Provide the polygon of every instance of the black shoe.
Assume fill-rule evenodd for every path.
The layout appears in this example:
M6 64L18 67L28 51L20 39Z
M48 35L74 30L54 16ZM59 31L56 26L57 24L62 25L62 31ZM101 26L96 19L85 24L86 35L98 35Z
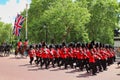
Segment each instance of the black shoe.
M55 66L51 66L54 68L55 68Z
M87 69L87 73L91 73L88 71Z
M32 63L29 64L32 65Z
M47 69L48 69L48 67L44 68Z
M28 62L30 63L31 66L32 64L32 62Z
M94 73L93 75L98 75Z

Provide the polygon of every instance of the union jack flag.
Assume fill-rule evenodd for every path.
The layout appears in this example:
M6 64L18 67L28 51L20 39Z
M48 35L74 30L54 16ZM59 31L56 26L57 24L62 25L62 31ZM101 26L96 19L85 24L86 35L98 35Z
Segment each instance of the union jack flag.
M22 15L18 14L17 13L17 17L15 19L14 25L13 34L16 36L20 36L20 31L22 27L22 25L25 19Z

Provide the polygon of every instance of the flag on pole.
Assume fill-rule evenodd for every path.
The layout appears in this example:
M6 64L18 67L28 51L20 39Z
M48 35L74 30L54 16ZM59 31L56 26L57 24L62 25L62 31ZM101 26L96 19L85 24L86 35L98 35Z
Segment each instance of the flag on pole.
M14 25L13 34L16 36L20 36L20 31L22 27L22 25L25 19L22 15L18 14L17 13L17 17L15 19Z

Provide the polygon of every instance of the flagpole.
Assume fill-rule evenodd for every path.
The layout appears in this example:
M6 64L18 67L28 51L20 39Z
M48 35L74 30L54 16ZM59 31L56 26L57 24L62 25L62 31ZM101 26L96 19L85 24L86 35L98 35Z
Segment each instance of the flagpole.
M28 4L26 4L26 30L25 39L29 38L28 37L27 31L28 33L27 28L27 24L28 12Z

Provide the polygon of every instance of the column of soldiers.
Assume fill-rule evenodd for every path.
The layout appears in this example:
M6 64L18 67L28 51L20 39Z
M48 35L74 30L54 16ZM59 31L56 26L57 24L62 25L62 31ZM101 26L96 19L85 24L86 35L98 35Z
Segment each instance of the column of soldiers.
M28 53L29 53L30 59L30 63L31 65L34 61L35 63L35 64L40 66L40 68L43 68L44 65L47 70L51 64L53 68L58 67L64 66L65 70L66 69L70 66L72 68L79 68L80 71L86 70L89 74L90 71L92 74L93 75L97 75L95 74L103 71L108 69L106 68L115 62L115 54L114 50L112 46L99 43L96 43L96 44L93 42L85 44L77 43L76 44L72 42L68 44L68 45L64 43L57 45L49 45L49 46L45 44L45 42L42 43L38 45L35 45L34 48L31 44L30 47L30 49Z

